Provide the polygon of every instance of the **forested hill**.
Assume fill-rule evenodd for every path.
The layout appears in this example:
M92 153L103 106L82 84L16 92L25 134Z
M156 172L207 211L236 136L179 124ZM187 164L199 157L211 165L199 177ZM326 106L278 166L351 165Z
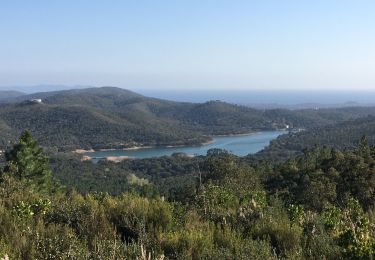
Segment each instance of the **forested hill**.
M104 87L39 93L10 97L0 105L0 146L4 147L17 138L23 129L29 129L41 145L66 150L70 150L78 148L112 148L137 145L171 145L198 144L208 140L210 135L244 133L254 131L282 128L288 125L297 128L307 128L327 125L365 116L369 114L375 115L375 108L352 108L292 111L283 109L259 110L243 106L234 105L219 101L210 101L203 103L176 102L147 97L127 90L111 87ZM30 102L35 99L42 99L42 103Z
M270 145L256 156L269 158L270 157L279 157L286 158L291 154L301 153L305 148L309 148L313 146L327 146L342 149L351 149L357 146L362 137L365 136L370 144L375 144L375 115L347 121L335 124L312 128L307 131L304 131L296 133L291 133L287 135L283 135L272 141Z
M0 103L4 102L8 102L8 100L13 100L18 97L26 95L24 93L16 91L1 91L0 89Z
M270 129L275 126L263 118L261 111L220 102L210 102L203 104L183 103L169 101L146 97L130 91L111 87L85 89L40 93L8 99L8 103L0 105L0 126L2 130L0 134L0 144L4 145L19 135L22 129L29 129L43 146L53 146L66 149L85 148L111 148L121 146L174 144L172 145L197 144L210 140L207 135L214 134L241 133L263 129ZM29 102L34 99L42 99L42 103Z
M25 95L19 95L12 98L8 98L8 100L2 103L18 103L24 101L35 99L43 99L43 103L47 104L76 105L90 106L106 108L110 108L114 106L121 106L121 104L128 103L137 100L146 99L146 97L131 91L123 89L112 87L103 87L99 88L74 89L57 91L46 92L42 92Z

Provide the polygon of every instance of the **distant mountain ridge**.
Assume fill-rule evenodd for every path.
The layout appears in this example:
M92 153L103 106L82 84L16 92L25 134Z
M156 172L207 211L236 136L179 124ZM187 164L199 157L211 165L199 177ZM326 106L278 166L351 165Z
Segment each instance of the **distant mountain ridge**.
M202 103L177 102L148 97L139 94L128 90L112 87L78 89L36 93L10 98L0 106L0 147L4 147L17 138L23 129L29 129L41 145L51 147L60 150L73 150L79 148L121 148L134 146L157 145L173 145L200 144L209 140L211 135L224 134L235 134L283 128L287 126L298 128L310 128L333 124L369 115L375 115L375 108L359 108L290 110L284 109L260 110L218 101L210 101ZM42 104L25 102L34 99L42 99Z
M7 102L9 100L13 100L15 98L25 95L25 93L17 91L12 91L8 90L6 91L0 90L0 103L3 102Z
M142 97L142 95L136 93L131 91L114 87L104 87L96 88L92 88L78 89L73 89L54 91L42 92L38 92L30 94L26 94L21 92L19 95L15 95L7 100L6 103L12 103L19 102L32 99L40 98L49 101L49 103L57 103L55 104L66 102L73 103L78 102L77 98L85 98L85 95L87 100L91 98L95 98L95 96L103 98L123 98ZM3 91L6 92L11 92L9 91Z

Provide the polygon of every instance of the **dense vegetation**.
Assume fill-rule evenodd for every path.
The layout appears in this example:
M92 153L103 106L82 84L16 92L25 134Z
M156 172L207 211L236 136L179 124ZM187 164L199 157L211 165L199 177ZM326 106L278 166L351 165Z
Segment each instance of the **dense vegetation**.
M16 140L23 129L29 129L41 145L56 150L73 150L77 148L116 148L140 145L169 145L198 144L208 140L210 135L219 134L230 134L283 128L287 125L297 128L308 128L324 126L369 115L375 115L375 108L358 108L291 110L276 109L263 111L218 101L212 101L200 104L167 101L143 96L127 90L109 87L40 93L29 95L23 95L13 98L9 98L0 105L0 150ZM44 100L42 104L28 102L38 97Z
M364 137L353 151L343 151L333 148L317 148L306 150L304 154L278 164L268 161L254 164L250 164L224 151L212 149L208 155L191 162L177 156L159 162L162 169L170 169L169 173L181 171L172 164L188 167L186 177L191 171L189 187L176 198L172 193L162 196L161 187L154 179L141 177L136 175L127 179L128 191L114 196L99 191L104 187L97 186L90 192L81 194L70 188L66 190L52 177L47 158L28 132L24 132L15 146L6 153L6 163L0 175L0 258L6 255L13 259L281 259L372 259L375 255L375 147L368 144ZM140 164L156 165L157 161L145 161L124 166L123 172L130 175L132 167L140 168ZM155 173L163 180L162 172L158 168ZM97 167L112 167L104 164Z
M375 108L359 108L287 110L277 109L263 111L216 101L200 104L172 102L145 97L129 91L113 88L100 88L42 93L11 98L0 106L0 150L7 148L5 155L0 154L0 258L8 256L12 259L338 259L373 259L375 255L375 148ZM211 149L206 156L190 158L178 154L164 157L138 160L126 160L119 163L101 161L96 164L82 160L78 155L61 151L79 148L97 148L139 145L188 144L204 142L212 134L238 133L283 127L287 125L307 130L280 136L258 155L240 158L219 149ZM28 131L23 132L18 142L16 137L27 127L45 149L39 147ZM43 98L42 105L26 101L35 98Z
M115 163L103 160L95 164L90 161L81 161L79 156L64 153L62 154L56 154L51 157L50 164L56 178L68 187L75 187L79 192L84 193L95 191L107 192L112 195L118 195L130 189L145 193L143 192L151 193L156 191L161 195L177 199L185 193L191 193L195 188L199 170L199 163L203 158L200 157L192 158L176 156L168 156L156 158L129 160L125 160L119 163Z
M370 144L375 144L375 116L369 116L367 117L345 121L340 123L317 127L313 127L306 131L302 131L297 133L293 132L287 135L280 136L276 139L271 141L271 144L255 156L258 158L280 158L285 159L292 155L301 154L304 149L314 146L327 146L342 149L353 149L356 145L362 136L366 136Z
M192 144L202 143L210 138L206 136L213 133L219 134L248 132L261 128L271 128L271 125L261 118L261 113L253 109L235 106L221 102L210 102L203 104L181 103L150 98L125 90L107 87L94 89L74 90L42 93L19 97L9 104L3 104L0 108L0 119L8 131L1 132L0 139L5 143L9 135L13 135L13 141L20 133L21 129L29 129L35 136L41 145L61 149L69 150L77 148L108 148L137 145ZM43 104L35 104L27 101L35 98L43 98ZM228 118L232 118L230 122L226 122Z

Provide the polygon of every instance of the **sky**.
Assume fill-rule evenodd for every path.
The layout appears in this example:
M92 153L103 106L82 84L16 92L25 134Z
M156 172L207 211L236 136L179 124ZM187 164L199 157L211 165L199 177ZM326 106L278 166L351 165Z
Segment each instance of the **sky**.
M26 86L40 84L85 85L101 86L108 85L133 89L252 90L264 89L269 90L375 90L375 1L371 0L282 0L120 0L66 0L62 1L40 0L2 0L0 6L0 85L4 88L11 86Z

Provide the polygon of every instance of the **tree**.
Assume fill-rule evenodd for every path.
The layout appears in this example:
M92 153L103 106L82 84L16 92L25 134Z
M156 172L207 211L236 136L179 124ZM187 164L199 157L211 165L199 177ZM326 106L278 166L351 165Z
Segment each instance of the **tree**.
M6 171L11 172L15 177L32 185L35 185L35 188L40 191L52 191L58 188L57 183L53 179L51 171L49 167L49 161L48 157L44 154L43 149L37 145L37 142L33 138L31 134L27 129L22 134L17 144L14 145L13 149L7 152L5 156L7 162Z
M366 136L362 136L359 142L357 151L359 155L364 156L362 157L368 158L371 154L371 148L369 144L368 139Z

